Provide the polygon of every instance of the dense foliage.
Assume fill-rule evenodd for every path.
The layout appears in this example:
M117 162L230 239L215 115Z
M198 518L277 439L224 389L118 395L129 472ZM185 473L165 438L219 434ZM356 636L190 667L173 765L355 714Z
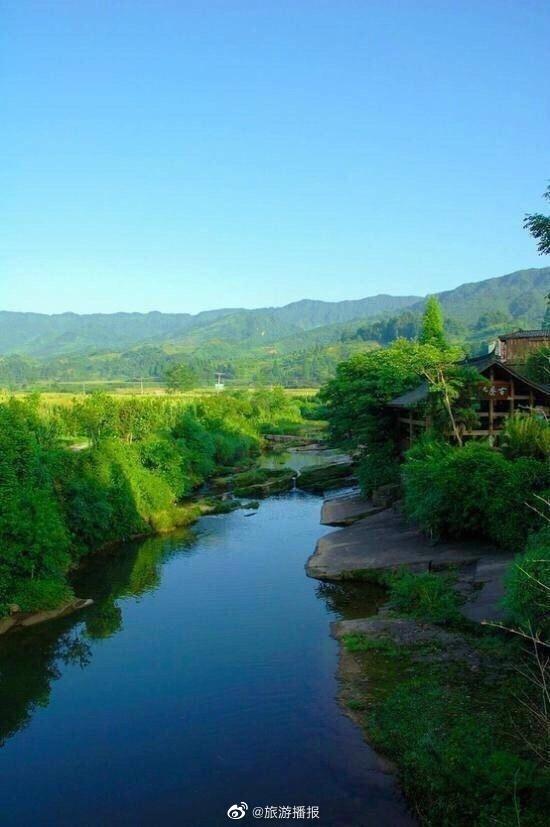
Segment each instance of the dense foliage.
M546 461L524 456L510 460L486 443L470 442L463 447L454 446L428 437L418 441L409 451L403 469L406 513L434 537L460 537L465 536L484 537L502 547L519 550L523 548L530 530L539 527L541 518L528 506L536 503L535 495L544 493L550 486L550 467Z
M545 641L550 641L550 528L546 527L530 538L525 553L518 556L509 573L506 594L506 604L514 621L525 631L531 634L537 634Z
M507 457L511 459L528 456L544 460L550 458L550 423L542 415L523 413L517 413L506 418L499 440L500 446Z
M385 407L391 399L417 387L423 380L428 385L429 404L425 412L435 416L440 413L442 394L450 395L452 402L457 402L463 387L471 377L456 363L462 354L459 348L416 342L400 339L389 346L358 355L339 365L334 379L321 389L319 397L325 405L331 437L335 443L346 447L385 442L389 439L392 422Z
M193 404L133 397L120 401L104 394L94 394L73 402L72 406L43 410L38 399L11 400L0 405L0 615L11 602L25 609L50 607L67 596L66 572L78 558L92 548L140 534L166 530L186 522L196 513L194 507L182 504L182 500L220 467L247 465L259 449L262 429L271 423L300 420L300 403L276 389L272 392L242 393L200 399Z

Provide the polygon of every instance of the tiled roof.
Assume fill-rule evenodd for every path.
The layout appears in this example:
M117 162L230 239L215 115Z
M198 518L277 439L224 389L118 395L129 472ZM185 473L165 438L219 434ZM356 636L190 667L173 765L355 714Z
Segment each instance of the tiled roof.
M473 367L481 373L493 365L499 365L514 377L537 390L541 391L546 394L550 395L550 384L538 383L519 373L509 365L504 362L494 353L485 354L485 355L464 360L460 364L466 367ZM393 399L387 403L388 407L405 408L413 407L426 399L429 392L429 387L427 382L423 382L414 389Z
M537 330L519 330L511 333L500 335L498 338L503 341L508 339L523 338L546 338L550 340L550 330L539 329Z
M395 398L388 403L388 406L393 407L402 407L406 408L411 407L426 399L429 393L428 382L423 382L414 389L401 395L401 396Z

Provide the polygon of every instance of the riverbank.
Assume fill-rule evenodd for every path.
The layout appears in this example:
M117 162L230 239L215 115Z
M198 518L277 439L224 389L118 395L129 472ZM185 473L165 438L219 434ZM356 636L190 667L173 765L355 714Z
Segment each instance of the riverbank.
M536 745L544 747L544 735L536 729L533 712L542 701L535 685L524 676L531 669L530 656L518 642L480 623L503 619L504 575L512 556L478 542L434 545L392 508L362 518L360 512L369 510L369 501L350 496L325 501L322 514L353 525L320 538L307 564L307 575L329 582L382 582L388 589L388 600L375 617L338 621L331 628L340 645L339 671L340 701L347 714L361 727L368 741L393 762L410 804L422 824L469 827L473 824L544 825L549 804L548 777Z
M170 519L147 526L147 531L135 533L131 537L107 542L89 551L83 559L118 545L128 539L135 540L143 537L166 534L178 529L192 526L203 516L226 514L241 508L251 511L258 507L258 500L291 491L298 486L301 490L316 492L324 488L337 487L354 479L352 461L344 455L333 456L332 452L316 437L315 457L326 455L327 462L304 467L302 461L297 462L298 469L288 466L274 467L262 462L273 446L282 441L287 449L283 457L292 461L292 451L307 450L312 458L312 437L295 434L290 435L287 442L282 434L274 441L267 441L263 450L245 470L242 466L226 467L221 476L219 468L205 482L202 488L186 501L174 504L170 512ZM62 599L45 606L39 606L34 610L26 610L15 603L10 605L6 614L0 618L0 636L19 628L45 622L86 608L93 602L86 597L76 598L68 587ZM273 456L281 456L277 451Z
M313 404L275 389L242 394L230 392L186 403L179 399L115 398L100 393L73 400L70 406L48 406L36 397L0 401L0 470L2 505L0 516L0 616L7 616L14 604L26 613L67 607L74 598L67 577L88 553L137 537L151 536L193 523L205 511L189 501L216 475L251 470L265 445L264 433L284 433L286 428L298 442L302 435L309 446L313 432L322 433L320 424L309 419Z
M0 684L0 769L4 783L3 808L15 825L41 823L44 812L55 812L56 827L93 821L104 823L190 824L217 827L227 819L227 808L238 799L254 806L305 804L318 807L320 827L410 827L414 824L387 764L369 746L336 702L338 645L326 632L331 621L373 613L380 599L380 588L368 586L359 592L353 584L321 587L303 573L304 556L325 530L319 524L321 497L297 490L261 500L259 509L203 517L194 527L125 544L102 555L90 555L74 577L74 590L95 600L86 611L1 638L2 680ZM284 460L297 465L306 458L300 453ZM326 452L316 456L317 465L325 465ZM137 771L128 774L129 760ZM308 452L309 468L315 460Z

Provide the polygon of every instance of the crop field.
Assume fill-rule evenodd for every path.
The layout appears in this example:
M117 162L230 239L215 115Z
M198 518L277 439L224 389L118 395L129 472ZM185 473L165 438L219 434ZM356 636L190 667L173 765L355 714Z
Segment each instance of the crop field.
M108 393L114 397L165 397L176 400L186 399L191 400L220 393L242 390L247 390L251 393L259 388L243 388L228 386L225 391L217 391L211 387L197 388L182 392L169 392L162 386L157 385L141 389L120 387L120 386L110 388L103 382L94 383L89 382L83 390L82 384L75 384L74 389L49 391L36 391L26 390L10 391L0 389L0 402L12 397L27 397L34 393L39 393L41 401L45 406L70 405L73 399L77 399L96 391L100 391ZM292 397L311 397L317 394L317 388L284 388L285 394Z

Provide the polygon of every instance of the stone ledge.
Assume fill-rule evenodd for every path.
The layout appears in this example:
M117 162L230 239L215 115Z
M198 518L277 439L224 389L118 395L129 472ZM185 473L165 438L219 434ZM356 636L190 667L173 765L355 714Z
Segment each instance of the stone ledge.
M7 616L0 618L0 635L4 634L18 627L28 627L67 615L79 610L87 607L95 602L91 599L82 599L76 598L56 609L33 612L28 612L16 611Z
M339 527L351 525L359 520L378 513L384 509L380 506L375 506L372 502L361 495L357 494L351 496L328 499L324 501L321 512L321 524L323 525Z

